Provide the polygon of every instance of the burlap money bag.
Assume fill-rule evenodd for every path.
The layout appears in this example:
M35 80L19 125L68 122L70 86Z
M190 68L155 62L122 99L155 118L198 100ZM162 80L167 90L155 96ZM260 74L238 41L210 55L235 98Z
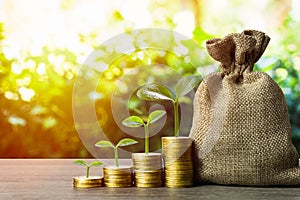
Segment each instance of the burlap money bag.
M194 108L193 123L190 134L194 141L194 153L193 157L195 172L195 177L198 182L207 182L223 184L263 186L270 185L300 185L300 174L297 152L291 141L291 131L285 99L281 89L271 77L264 72L253 71L253 65L262 55L269 42L270 38L262 32L251 30L247 30L241 33L231 34L222 39L213 39L206 42L207 50L211 57L220 62L220 73L214 73L207 76L200 85L194 97Z

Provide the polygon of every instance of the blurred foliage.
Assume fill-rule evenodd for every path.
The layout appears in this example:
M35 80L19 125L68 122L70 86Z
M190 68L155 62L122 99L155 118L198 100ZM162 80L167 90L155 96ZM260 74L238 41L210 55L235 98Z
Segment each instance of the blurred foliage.
M292 30L300 30L300 23L294 20L288 16L284 21L284 25L280 31L285 34L281 34L281 42L277 44L271 44L274 45L272 53L264 57L258 62L256 66L258 69L267 73L277 82L284 92L288 108L289 116L292 128L293 135L292 139L300 155L300 88L300 39L297 32Z
M149 129L159 133L150 135L150 151L160 150L160 137L166 135L172 135L173 131L172 105L168 101L157 106L157 102L150 102L140 101L136 95L136 91L144 84L151 82L168 83L168 87L174 87L177 80L183 76L194 74L205 75L217 69L216 64L208 55L203 45L205 41L215 36L208 33L199 25L200 21L195 22L196 26L192 34L192 39L183 41L179 44L171 41L175 39L162 37L160 43L169 43L171 51L167 51L155 49L139 49L137 42L141 41L152 47L152 43L144 35L130 36L130 31L134 29L134 25L124 17L120 11L113 10L108 21L112 25L121 25L133 40L132 46L137 50L132 52L120 53L120 44L113 46L98 46L97 39L97 33L78 33L78 40L101 52L101 56L96 61L108 67L104 69L90 69L86 71L80 71L81 64L77 62L79 55L65 48L43 47L41 55L37 56L31 55L29 51L20 58L8 59L4 52L2 43L5 38L4 24L0 22L0 157L20 157L24 158L53 157L92 157L80 139L77 132L78 128L86 129L90 136L95 142L101 139L108 139L115 144L122 138L131 136L139 142L135 147L123 148L135 152L142 152L144 148L143 139L143 129L134 130L130 128L120 126L122 120L131 115L145 116L154 109L162 108L167 111L167 119L164 125L156 123ZM292 18L287 14L277 31L280 36L279 43L270 45L269 54L265 54L256 65L256 68L271 75L284 91L286 97L293 134L293 141L300 152L300 59L300 39L296 30L300 30L300 23ZM73 120L72 99L73 89L78 77L90 81L90 85L97 85L96 90L90 92L89 101L93 101L98 122L106 136L99 138L99 133L91 129L90 123L75 125ZM173 30L176 24L170 16L181 6L177 3L170 4L166 1L151 1L148 8L153 10L158 3L167 5L160 5L164 8L151 13L158 17L153 17L153 25L161 25L169 29ZM181 135L188 135L191 123L193 92L180 106L183 113L180 129ZM63 0L62 9L67 9L73 5L73 0ZM112 156L111 152L103 150L98 157ZM198 1L195 16L199 15L202 1ZM106 57L118 56L113 62L107 63ZM179 50L188 49L180 56L175 53ZM89 102L81 102L83 107ZM192 44L198 42L198 47ZM90 113L83 113L84 116ZM125 110L129 112L119 112Z
M42 157L87 157L89 154L82 145L73 124L72 111L72 92L76 68L80 67L76 61L76 55L66 49L56 49L52 50L44 46L41 56L32 56L28 53L24 58L22 62L16 59L8 60L0 48L0 135L2 139L0 143L1 148L0 157L31 157L35 158ZM2 31L0 35L4 35Z

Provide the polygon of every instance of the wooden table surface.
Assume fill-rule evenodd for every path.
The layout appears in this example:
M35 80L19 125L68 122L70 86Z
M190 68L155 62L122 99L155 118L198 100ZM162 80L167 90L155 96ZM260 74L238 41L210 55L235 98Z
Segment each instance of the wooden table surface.
M189 188L168 188L164 187L156 188L138 188L134 187L128 188L103 188L80 189L73 188L72 177L85 175L85 168L72 164L75 159L0 159L0 200L23 199L76 199L103 199L107 200L112 199L135 199L139 200L152 199L158 200L163 199L181 200L186 199L199 199L203 200L210 199L215 199L219 200L226 199L234 200L237 199L241 200L248 199L268 199L277 200L281 199L288 200L300 199L300 187L236 187L230 186L208 185L197 186ZM99 175L101 168L91 168L91 175ZM108 164L112 164L112 160L100 160ZM128 163L128 160L121 160L121 163Z

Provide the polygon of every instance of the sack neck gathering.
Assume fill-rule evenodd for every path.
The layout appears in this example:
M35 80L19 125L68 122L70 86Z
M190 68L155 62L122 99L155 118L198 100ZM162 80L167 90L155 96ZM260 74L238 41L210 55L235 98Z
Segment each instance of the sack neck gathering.
M262 32L255 30L246 30L241 33L233 33L226 36L222 39L212 39L207 41L206 44L207 50L210 56L221 63L220 67L221 75L222 77L227 76L233 81L237 82L241 82L243 78L243 74L252 72L254 64L257 62L264 52L271 38Z

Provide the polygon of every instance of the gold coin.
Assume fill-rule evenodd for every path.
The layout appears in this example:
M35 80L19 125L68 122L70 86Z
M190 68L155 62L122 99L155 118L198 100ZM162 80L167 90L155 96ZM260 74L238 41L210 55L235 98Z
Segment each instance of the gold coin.
M163 157L165 157L167 155L171 156L174 155L186 156L191 154L192 152L191 148L185 149L180 149L176 147L169 149L163 149Z
M107 187L129 187L133 185L133 172L132 174L133 168L131 167L105 167L103 168L104 178L104 185Z
M176 144L187 145L192 145L192 139L189 137L162 137L162 144L163 146L167 146L169 144L173 144L178 145Z
M145 171L135 171L135 183L136 187L161 187L163 184L163 178L162 176L163 174L161 169L157 170Z
M189 174L180 174L182 175L174 174L176 175L165 176L165 180L179 180L181 181L192 180L192 178L194 177Z
M132 173L133 169L132 167L104 167L103 170L104 174L120 175L127 175Z
M102 187L103 185L103 177L97 177L91 176L90 178L82 177L74 177L73 180L73 186L79 188L85 188L98 187Z
M182 156L183 155L190 155L192 151L191 148L187 148L181 149L177 147L173 147L175 148L163 148L163 150L162 154L164 158L167 155L178 155Z
M190 159L179 159L173 158L175 159L166 159L164 162L164 164L165 166L170 165L192 165L192 160Z
M180 179L170 178L166 177L165 182L166 187L189 187L193 185L193 179L192 177L187 179L186 178L184 179Z
M191 187L194 185L191 183L187 184L165 184L166 187L171 188L182 188Z
M180 179L166 179L165 182L167 184L186 184L193 183L193 179L184 180Z
M137 170L145 171L161 169L162 167L162 157L161 153L147 153L149 154L141 153L133 153L132 156L132 158L135 172Z
M160 176L156 177L136 177L135 180L136 182L151 183L162 182L162 177Z
M178 168L176 167L182 168L180 167L185 168L189 168L193 167L193 166L192 162L179 162L181 163L174 161L175 162L170 161L172 162L166 162L164 166L166 167L164 168Z
M152 180L160 179L162 176L162 172L155 172L157 173L149 172L151 173L143 172L138 172L140 173L135 173L135 178L138 179L142 179L149 180L154 179Z
M162 181L161 183L136 183L136 187L145 188L149 188L162 187L163 185Z
M193 170L191 169L185 169L181 170L183 169L173 170L166 169L165 171L165 175L170 174L193 174Z
M177 170L184 169L193 169L193 165L190 163L180 164L176 164L170 163L172 164L166 164L165 167L166 170L171 169Z
M124 183L120 184L112 183L106 183L105 181L105 187L112 187L116 188L131 187L132 185L132 183Z
M164 182L162 180L158 181L156 180L152 180L148 181L142 180L137 179L135 182L136 185L143 184L158 184L160 185Z
M181 145L169 145L170 148L165 147L163 146L162 150L163 158L164 162L165 162L171 159L191 159L192 155L192 150L190 146L183 146L183 144L179 144Z
M152 160L161 159L162 157L161 153L147 153L149 154L143 153L133 153L132 155L132 159L136 159L141 160L139 159L148 160Z

